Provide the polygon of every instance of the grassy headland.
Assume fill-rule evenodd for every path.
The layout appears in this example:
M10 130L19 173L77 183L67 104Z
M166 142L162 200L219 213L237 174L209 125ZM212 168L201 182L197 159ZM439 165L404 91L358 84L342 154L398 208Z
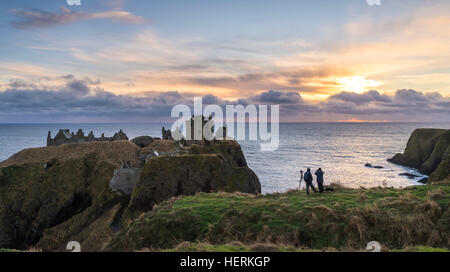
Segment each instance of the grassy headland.
M291 191L284 193L257 196L239 193L201 193L194 196L178 197L162 203L133 221L113 239L109 246L109 250L138 250L143 249L173 251L255 251L348 250L364 250L367 243L374 240L380 242L384 250L445 251L450 245L450 212L449 205L450 181L423 186L414 186L403 189L383 188L361 189L350 189L340 188L334 192L306 196L304 191Z

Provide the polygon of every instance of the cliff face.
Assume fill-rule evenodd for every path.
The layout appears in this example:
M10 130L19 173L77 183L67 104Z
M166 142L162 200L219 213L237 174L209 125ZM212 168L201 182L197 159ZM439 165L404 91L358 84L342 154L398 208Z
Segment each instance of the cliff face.
M202 192L218 191L260 193L260 184L258 178L246 165L240 146L235 141L229 141L207 147L209 153L187 154L190 150L184 150L182 155L173 154L145 159L149 147L141 148L131 142L125 141L99 143L88 143L29 149L22 151L0 164L0 248L25 249L33 245L45 251L52 250L64 250L67 242L74 240L81 243L84 251L98 251L104 249L113 235L129 220L145 211L151 210L154 204L178 195ZM132 194L112 189L111 183L115 172L123 163L135 169L142 168L137 176L137 182ZM161 141L161 148L157 142L152 143L154 150L164 149L169 152L178 148L173 141Z
M430 176L430 181L439 181L447 178L450 174L450 130L440 129L416 129L411 135L408 141L407 145L403 154L397 154L392 158L387 160L389 161L404 166L416 168L422 173Z
M10 166L2 169L3 175L0 179L0 193L1 197L0 206L0 247L8 248L23 249L46 240L50 242L38 246L48 251L62 246L69 238L82 233L85 228L103 216L114 206L122 201L122 197L110 191L108 184L115 166L105 161L100 161L98 156L91 154L78 159L72 159L65 161L54 160L51 166L44 168L44 163L38 163Z
M133 193L129 208L132 210L150 210L153 205L174 196L187 195L192 195L199 192L215 192L219 191L232 192L240 192L256 194L261 193L261 187L257 176L247 167L236 167L229 163L223 155L215 154L202 154L198 155L186 155L170 157L157 157L148 161L142 171Z

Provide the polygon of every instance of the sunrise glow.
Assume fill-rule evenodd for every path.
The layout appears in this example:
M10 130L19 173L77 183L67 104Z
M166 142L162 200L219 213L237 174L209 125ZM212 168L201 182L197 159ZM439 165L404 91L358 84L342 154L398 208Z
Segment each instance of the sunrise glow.
M365 91L373 89L382 85L382 83L378 81L374 80L369 80L364 77L358 76L353 76L351 77L346 77L338 79L338 87L344 91L349 91L357 93L362 93Z
M188 103L196 96L206 96L206 101L218 103L257 103L280 104L281 120L292 122L313 121L366 120L411 121L449 119L450 85L450 27L450 1L428 1L410 0L409 6L396 1L388 1L378 6L370 6L363 0L346 1L338 0L322 5L315 1L300 1L282 0L280 4L267 1L248 0L244 6L240 1L211 1L206 5L198 1L85 1L80 5L67 5L65 0L35 2L36 7L22 4L16 1L2 1L1 31L5 38L0 46L0 109L6 113L0 122L23 122L35 120L64 122L72 112L85 115L83 120L134 120L136 113L144 120L149 116L163 120L170 118L170 108L179 103ZM24 108L21 101L33 101L33 105ZM49 102L61 108L50 107Z

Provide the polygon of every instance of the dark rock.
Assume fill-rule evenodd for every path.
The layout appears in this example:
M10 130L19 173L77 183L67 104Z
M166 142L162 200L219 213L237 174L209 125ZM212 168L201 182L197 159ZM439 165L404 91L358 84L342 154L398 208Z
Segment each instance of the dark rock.
M142 148L145 147L149 146L153 141L153 138L149 136L140 136L130 140L137 145Z
M225 141L221 141L213 145L209 146L193 145L189 147L189 155L200 154L218 154L222 155L229 164L236 167L248 167L246 160L240 145L237 141L231 140L227 140Z
M149 160L154 157L156 157L160 155L157 151L153 150L155 151L149 152L144 152L139 154L139 158L140 160L145 162L145 163Z
M385 168L383 166L375 165L375 166L369 163L367 163L363 166L370 168L380 169Z
M450 130L440 129L416 129L411 135L408 141L407 145L403 154L397 154L392 158L387 160L393 163L418 169L420 173L430 176L430 181L438 181L449 177L450 173Z
M427 179L426 177L421 179L417 182L425 184L428 182L428 177Z
M110 188L113 190L118 190L122 192L126 195L131 195L135 186L136 183L139 177L139 175L142 169L138 168L125 168L123 167L119 169L115 169L114 172L113 176L110 181Z
M409 173L401 173L398 175L403 176L405 176L409 178L409 179L413 179L419 177L419 176Z

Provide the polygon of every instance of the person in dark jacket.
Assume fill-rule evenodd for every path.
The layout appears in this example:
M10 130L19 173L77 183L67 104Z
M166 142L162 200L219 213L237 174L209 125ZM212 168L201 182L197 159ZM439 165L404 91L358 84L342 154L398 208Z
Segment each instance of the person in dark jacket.
M309 194L309 187L311 187L315 193L317 192L312 182L313 182L313 178L311 172L312 171L308 168L306 173L304 174L304 178L306 185L306 192L308 196Z
M321 168L318 168L315 173L316 177L317 177L316 179L318 186L320 194L321 193L325 192L324 191L323 183L324 181L323 177L324 173Z

